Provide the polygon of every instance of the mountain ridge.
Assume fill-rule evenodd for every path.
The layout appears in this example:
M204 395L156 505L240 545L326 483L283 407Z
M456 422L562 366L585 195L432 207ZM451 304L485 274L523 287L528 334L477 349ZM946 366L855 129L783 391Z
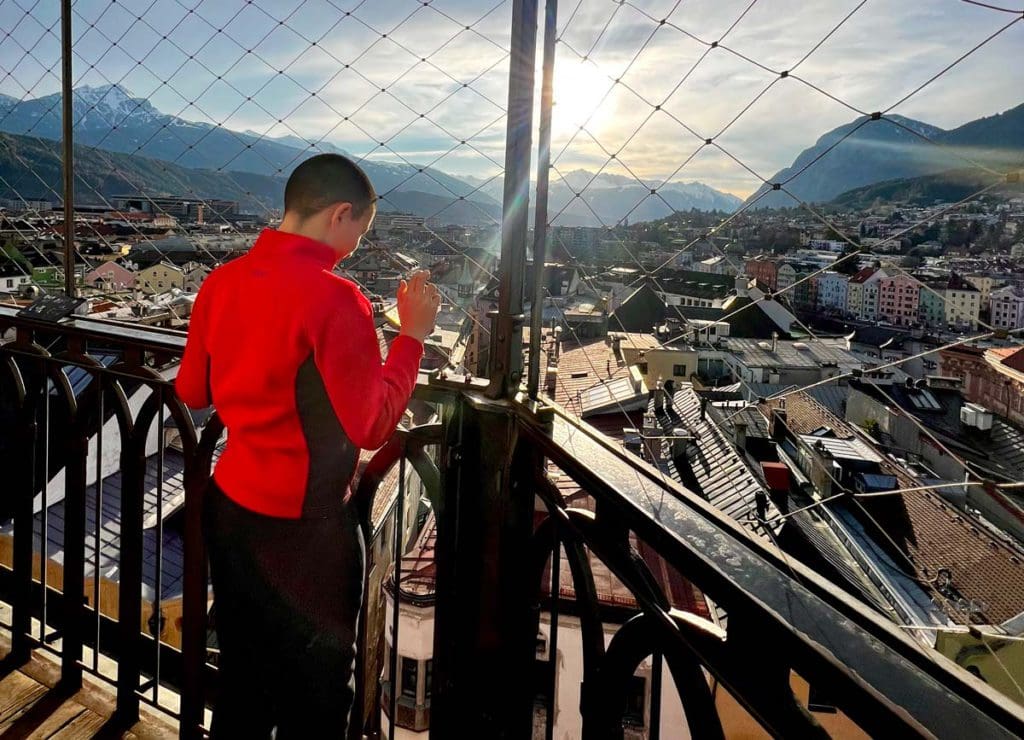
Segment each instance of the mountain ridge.
M828 202L851 190L887 181L917 177L961 169L973 162L1001 171L1019 167L1024 153L1024 103L1001 113L973 120L949 130L894 114L876 120L867 115L826 132L813 145L800 152L791 165L778 171L769 179L769 183L780 183L798 199L808 202ZM799 204L783 191L769 192L771 185L765 184L745 201L757 208L793 207Z

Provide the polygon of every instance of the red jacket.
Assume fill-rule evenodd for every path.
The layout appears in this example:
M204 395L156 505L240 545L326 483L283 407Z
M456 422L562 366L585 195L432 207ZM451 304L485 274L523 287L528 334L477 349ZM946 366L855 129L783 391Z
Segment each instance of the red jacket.
M238 504L262 514L289 519L323 515L341 503L355 470L359 449L377 449L390 437L405 409L416 381L423 344L403 335L394 340L383 365L369 302L354 284L330 272L338 259L330 246L301 236L265 229L249 253L213 271L200 290L193 310L187 344L176 380L177 393L186 405L196 409L214 405L228 432L227 444L213 475L219 487Z

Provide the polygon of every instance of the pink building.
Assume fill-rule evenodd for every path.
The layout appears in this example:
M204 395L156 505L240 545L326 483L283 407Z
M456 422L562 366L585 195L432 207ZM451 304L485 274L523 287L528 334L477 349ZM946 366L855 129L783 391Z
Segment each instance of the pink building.
M877 319L899 326L910 326L918 323L918 318L920 298L920 283L905 274L901 274L890 277L884 277L879 282L878 306Z
M95 288L108 291L133 290L136 283L135 273L127 269L116 262L110 261L97 267L85 275L84 282L88 285Z

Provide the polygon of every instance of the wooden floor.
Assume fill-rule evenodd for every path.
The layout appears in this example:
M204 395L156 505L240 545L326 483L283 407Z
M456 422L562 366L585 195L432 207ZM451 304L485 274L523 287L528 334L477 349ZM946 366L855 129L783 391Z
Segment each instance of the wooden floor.
M115 702L113 693L90 678L86 678L82 689L72 694L57 687L58 665L48 656L36 655L26 663L15 667L8 658L0 659L0 738L20 739L24 738L74 740L85 738L131 738L141 740L170 740L177 737L176 726L144 708L142 720L127 729L109 719ZM0 640L0 656L6 653L5 640Z

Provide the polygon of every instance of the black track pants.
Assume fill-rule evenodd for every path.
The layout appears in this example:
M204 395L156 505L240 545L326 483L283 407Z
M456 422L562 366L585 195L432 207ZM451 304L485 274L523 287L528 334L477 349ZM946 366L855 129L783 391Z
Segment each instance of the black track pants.
M353 512L339 503L336 512L320 518L284 519L265 516L235 504L212 481L204 503L204 531L209 553L214 593L216 630L219 648L219 687L210 734L214 740L267 739L276 726L276 739L345 737L356 683L353 675L359 613L363 596L364 542Z

